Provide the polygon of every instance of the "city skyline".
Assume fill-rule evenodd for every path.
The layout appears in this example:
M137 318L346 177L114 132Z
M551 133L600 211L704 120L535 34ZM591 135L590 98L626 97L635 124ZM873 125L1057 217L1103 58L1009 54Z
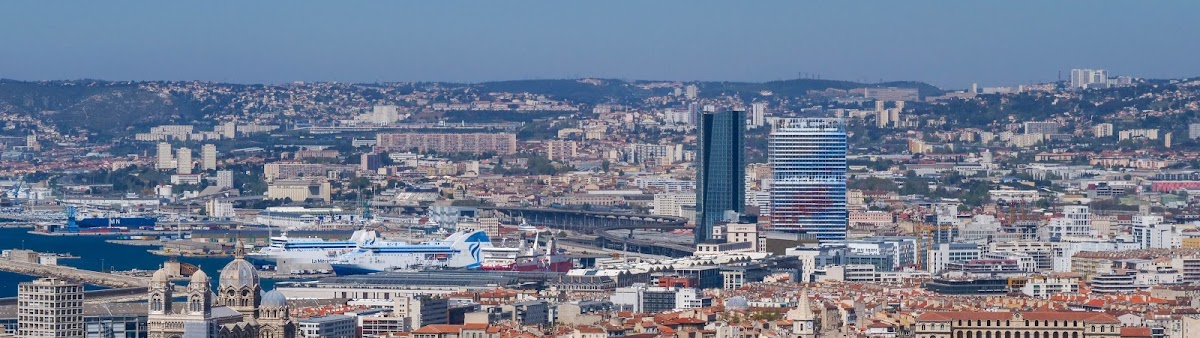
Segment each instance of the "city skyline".
M1152 8L1130 4L1095 4L1082 2L978 4L937 3L933 6L882 3L873 5L774 2L749 4L661 2L622 7L587 4L544 4L537 6L477 3L478 14L467 13L454 4L366 3L355 8L303 2L289 7L264 2L235 8L205 4L146 3L137 6L87 3L51 6L10 3L0 5L0 13L22 13L0 21L0 35L18 52L0 56L0 77L23 80L96 79L117 80L193 80L238 83L283 83L297 81L383 82L406 81L480 82L502 80L592 77L655 80L765 81L809 77L865 82L910 80L927 82L945 88L968 88L972 82L990 86L1038 83L1068 78L1071 68L1105 68L1115 75L1168 78L1200 75L1200 67L1189 60L1195 44L1158 37L1195 29L1185 13L1196 12L1197 3L1183 2ZM1144 50L1157 50L1155 62L1140 62ZM728 22L721 25L689 25L698 21ZM1121 48L1101 48L1117 41L1128 42Z
M1 2L0 14L0 167L0 338L392 338L749 338L1194 338L1200 336L1200 65L1194 62L1197 2L905 2L662 1L648 2L280 2L134 2Z

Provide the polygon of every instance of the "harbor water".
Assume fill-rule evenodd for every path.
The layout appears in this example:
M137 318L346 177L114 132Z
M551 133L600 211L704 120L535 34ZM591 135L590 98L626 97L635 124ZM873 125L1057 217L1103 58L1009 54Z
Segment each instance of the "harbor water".
M69 254L80 258L60 259L58 264L89 270L129 270L134 269L151 270L159 268L169 257L152 254L148 250L156 247L123 245L104 242L115 237L111 236L50 236L30 234L28 228L0 228L0 249L27 249L39 252ZM178 257L179 261L196 265L208 273L214 286L218 283L219 270L233 259L229 257ZM36 277L0 271L0 298L16 296L18 282L33 281ZM262 283L265 290L273 288L273 281L263 279Z

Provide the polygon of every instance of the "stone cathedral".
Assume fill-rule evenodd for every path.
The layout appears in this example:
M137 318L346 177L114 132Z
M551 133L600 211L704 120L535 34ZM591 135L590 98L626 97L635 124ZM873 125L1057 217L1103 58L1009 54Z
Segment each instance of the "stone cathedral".
M244 245L239 241L235 249L235 258L222 269L216 294L212 291L210 278L200 269L190 277L183 303L173 303L173 286L167 277L168 273L163 268L155 272L149 287L148 338L292 338L296 336L296 324L290 317L286 298L278 290L263 293L255 267L245 259Z

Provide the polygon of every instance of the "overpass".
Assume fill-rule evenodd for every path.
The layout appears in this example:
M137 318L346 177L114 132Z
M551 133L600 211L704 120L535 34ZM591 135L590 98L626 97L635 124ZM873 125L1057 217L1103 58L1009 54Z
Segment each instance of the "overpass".
M687 228L687 219L680 217L660 215L649 215L539 208L478 207L482 210L492 210L513 217L521 218L531 225L590 234L596 236L596 242L592 244L602 248L673 257L683 257L692 255L694 248L684 245L635 239L609 232L621 230L652 230L667 231Z

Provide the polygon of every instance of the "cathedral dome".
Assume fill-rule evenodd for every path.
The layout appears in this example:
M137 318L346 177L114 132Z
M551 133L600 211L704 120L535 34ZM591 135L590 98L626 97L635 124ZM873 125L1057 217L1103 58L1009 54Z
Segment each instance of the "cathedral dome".
M195 283L204 283L208 282L208 276L203 270L197 269L195 273L192 274L190 278L190 282Z
M229 263L221 270L219 283L222 289L231 287L239 289L245 287L252 287L258 285L259 281L257 272L252 264L245 260L240 258L234 260Z
M287 307L287 302L286 297L278 290L273 290L264 294L262 301L261 306L265 308L274 307L274 308Z
M155 283L163 283L169 281L168 274L164 268L159 268L152 276L151 281Z

